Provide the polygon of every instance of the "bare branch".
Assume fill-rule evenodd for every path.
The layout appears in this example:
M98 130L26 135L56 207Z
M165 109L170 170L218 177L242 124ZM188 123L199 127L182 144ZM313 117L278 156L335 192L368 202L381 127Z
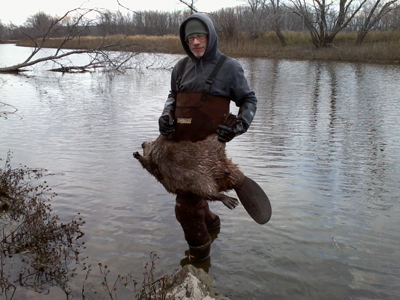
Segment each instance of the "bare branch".
M333 0L332 2L328 2L325 0L312 0L312 2L308 2L304 0L290 0L293 6L287 8L291 9L296 14L301 17L305 25L310 32L312 42L316 48L332 46L333 40L338 33L348 26L349 23L354 19L356 15L368 0L363 0L356 4L355 4L354 0Z
M138 12L134 11L127 7L121 4L119 0L117 0L118 5L125 9L134 13L135 14L140 14Z
M179 0L179 2L185 5L190 9L191 13L196 13L199 11L194 7L196 6L194 6L197 1L198 0L191 0L190 3L187 1L183 0Z
M136 53L123 51L132 45L128 43L123 43L123 38L116 42L110 41L104 36L102 42L98 45L89 49L73 50L66 50L68 47L68 43L74 40L79 40L83 36L88 34L91 28L96 28L96 23L88 16L95 14L101 17L104 13L101 11L93 9L87 9L77 8L67 12L61 17L54 18L41 13L35 15L28 20L33 25L40 29L41 36L37 38L34 32L21 31L33 45L32 53L21 63L15 65L0 68L0 72L13 72L17 73L24 70L28 67L47 61L52 61L61 65L61 69L65 71L79 69L84 69L84 70L102 67L107 69L111 69L115 68L121 71L123 65L127 63ZM80 66L64 66L59 60L72 55L83 55L81 54L91 55L92 57L90 65ZM55 38L55 33L62 30L65 33L61 39L57 39L58 43L52 55L34 59L40 51L51 41ZM111 61L108 51L118 49L121 53L117 56L114 54Z
M8 119L7 118L7 116L12 114L16 114L18 110L15 106L5 103L0 101L0 107L5 107L10 109L12 110L5 109L7 110L0 110L0 118Z
M368 33L384 16L390 12L395 9L395 5L399 0L392 0L385 3L384 4L384 0L375 0L375 1L369 10L365 9L366 16L360 18L362 22L361 26L360 26L355 44L357 45L361 45L365 37Z

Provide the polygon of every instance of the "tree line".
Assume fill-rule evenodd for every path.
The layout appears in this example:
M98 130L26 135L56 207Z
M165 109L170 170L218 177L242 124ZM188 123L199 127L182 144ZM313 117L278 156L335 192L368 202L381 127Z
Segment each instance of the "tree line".
M0 22L0 40L28 40L33 47L32 53L22 62L15 65L0 68L0 72L19 72L32 65L49 60L59 63L60 67L56 69L63 72L76 71L85 71L89 68L101 68L121 71L135 53L135 44L127 38L134 35L155 36L177 35L180 25L185 18L197 11L195 5L198 0L191 0L191 4L183 0L178 0L187 6L186 10L172 12L144 11L137 12L121 6L124 10L116 11L78 8L71 10L60 16L52 16L43 12L39 12L29 17L22 26L6 25ZM279 40L282 47L287 45L285 34L289 32L309 32L311 41L315 48L332 47L337 34L342 31L357 32L356 45L361 45L366 35L373 30L398 30L400 26L400 7L397 0L246 0L244 5L221 9L210 14L221 39L255 39L268 32L274 32ZM90 56L90 63L85 66L67 66L61 63L62 58L75 54L85 54ZM64 51L72 40L80 42L81 37L98 37L99 42L94 47ZM58 38L59 42L53 54L46 57L37 58L37 54L50 40ZM111 55L109 50L119 50L120 55L116 56ZM109 39L116 36L117 40Z
M271 31L275 32L280 41L282 46L286 45L284 31L310 32L311 41L316 48L332 45L335 35L341 31L358 32L356 43L361 44L368 33L373 30L400 30L400 7L397 0L313 0L309 1L301 0L246 0L244 4L236 7L219 9L211 14L220 38L227 39L237 36L249 36L255 39L266 32ZM152 36L177 35L179 26L186 17L196 11L194 0L190 5L182 1L190 9L173 12L147 11L135 11L127 10L126 13L109 11L104 11L98 14L90 24L86 22L81 35L94 36L114 35L118 34L129 35L148 35ZM27 19L23 26L7 25L0 22L0 40L18 40L28 37L41 38L48 30L49 26L57 21L59 17L52 16L43 12L39 12ZM70 18L58 23L52 32L53 37L63 37L69 29L67 22L71 22Z

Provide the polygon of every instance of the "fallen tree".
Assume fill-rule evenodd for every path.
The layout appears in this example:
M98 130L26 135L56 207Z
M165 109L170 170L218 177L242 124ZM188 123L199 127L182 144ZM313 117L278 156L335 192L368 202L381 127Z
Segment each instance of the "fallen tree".
M27 68L40 63L50 61L59 66L52 71L70 72L75 71L86 71L96 68L103 68L107 70L119 71L123 71L123 68L136 53L132 49L133 45L128 42L125 36L120 35L118 40L107 38L106 30L97 44L90 48L86 49L69 49L68 45L73 41L78 41L81 37L90 35L91 31L96 29L96 20L100 20L106 12L94 9L89 9L77 8L69 11L60 17L53 17L41 12L38 13L27 19L28 27L15 27L21 34L24 38L26 44L32 47L32 52L23 62L10 66L0 67L0 72L9 73L18 73L27 70ZM64 59L74 55L87 55L89 58L89 63L79 66L75 65L69 60ZM57 45L53 48L51 54L43 56L39 55L42 50L49 47L50 43L53 39L57 39ZM110 50L117 51L110 55Z

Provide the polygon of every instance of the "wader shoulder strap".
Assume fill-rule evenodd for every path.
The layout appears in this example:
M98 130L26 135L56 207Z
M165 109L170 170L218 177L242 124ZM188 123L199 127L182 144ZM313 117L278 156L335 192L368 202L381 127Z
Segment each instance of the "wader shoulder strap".
M227 57L225 55L221 55L220 59L219 60L211 73L206 81L203 91L204 92L208 93L210 90L212 84L215 79L216 76L221 68Z
M188 55L187 58L186 56L182 61L180 67L179 67L177 76L176 81L176 86L178 93L181 89L181 83L182 77L184 73L187 63L189 59Z
M208 93L209 93L211 86L215 79L218 73L221 68L227 57L228 56L226 56L222 54L219 60L211 73L207 79L204 86L203 91L203 95L201 99L203 101L205 101ZM176 87L178 91L178 93L181 89L181 83L182 77L185 71L186 66L189 59L189 57L185 57L182 61L180 66L179 67L176 82Z

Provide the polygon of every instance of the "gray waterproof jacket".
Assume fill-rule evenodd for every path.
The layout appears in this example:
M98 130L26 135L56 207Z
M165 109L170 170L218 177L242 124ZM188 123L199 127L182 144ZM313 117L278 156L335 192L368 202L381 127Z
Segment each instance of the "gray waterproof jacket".
M212 21L206 14L196 13L189 17L181 24L180 31L180 38L183 49L190 58L186 65L184 74L180 74L181 78L180 84L181 88L180 91L177 90L176 83L181 64L184 59L182 59L174 66L171 77L171 89L162 115L169 113L174 110L176 96L178 92L197 92L202 92L206 81L217 63L221 55L218 49L218 38ZM235 102L236 106L240 107L238 116L245 124L245 131L249 127L256 111L257 99L254 92L250 88L246 78L242 67L237 60L227 57L227 58L216 77L209 92L212 95L227 98ZM205 24L208 31L208 41L207 48L203 56L199 59L194 56L185 40L185 26L188 21L193 19L197 19Z

